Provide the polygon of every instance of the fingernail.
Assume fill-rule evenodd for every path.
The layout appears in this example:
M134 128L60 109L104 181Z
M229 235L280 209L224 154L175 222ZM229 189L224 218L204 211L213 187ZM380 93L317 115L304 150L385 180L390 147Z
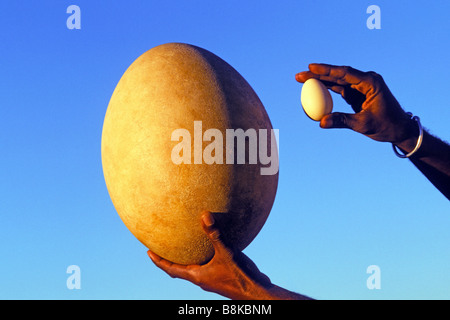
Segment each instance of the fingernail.
M149 250L148 249L147 253L149 257L153 260L156 258L155 254L151 251Z
M323 128L329 128L333 126L333 121L332 117L329 117L325 116L321 119L320 123L320 127Z
M214 226L214 218L213 218L211 213L205 213L202 218L204 223L206 226L211 227L213 224Z

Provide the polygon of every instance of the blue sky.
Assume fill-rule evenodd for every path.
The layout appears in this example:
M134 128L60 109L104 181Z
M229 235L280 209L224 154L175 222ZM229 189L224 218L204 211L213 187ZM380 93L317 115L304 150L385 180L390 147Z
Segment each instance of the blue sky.
M294 80L295 73L305 70L310 62L350 65L365 71L372 70L381 74L405 110L420 116L424 126L445 140L450 140L448 99L449 1L440 1L264 1L79 1L9 1L0 3L0 195L0 299L222 299L218 295L207 293L186 281L172 279L152 264L143 245L127 230L113 207L104 182L101 164L100 143L104 115L113 90L126 68L142 53L159 44L170 42L190 43L212 51L236 68L253 87L265 106L274 127L280 130L280 180L274 207L262 231L244 252L277 284L291 290L320 299L450 299L450 273L450 208L449 203L408 161L397 158L389 144L379 143L347 130L323 130L303 113L300 103L301 85ZM71 3L81 7L81 30L68 30L66 9ZM381 8L381 30L368 30L366 8L373 3ZM381 271L381 290L369 290L366 285L369 265L378 265ZM77 264L81 271L81 289L68 290L66 268ZM335 110L346 111L351 109L334 93Z

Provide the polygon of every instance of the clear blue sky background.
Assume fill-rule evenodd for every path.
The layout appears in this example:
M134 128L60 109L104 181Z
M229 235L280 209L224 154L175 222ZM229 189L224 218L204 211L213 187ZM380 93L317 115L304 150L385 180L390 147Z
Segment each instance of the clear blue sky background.
M404 108L421 117L423 125L445 140L450 139L449 118L449 1L354 1L244 1L240 0L214 1L88 1L69 1L1 1L0 9L0 299L222 299L218 295L207 293L186 281L172 279L152 264L143 245L127 230L112 205L103 178L100 149L103 119L111 94L124 71L142 53L159 44L176 41L194 44L214 52L235 67L255 89L265 106L274 126L280 132L280 180L275 204L266 225L245 252L275 283L288 289L320 299L450 299L450 204L408 161L397 158L389 144L378 143L348 130L322 130L302 112L300 101L301 85L294 80L295 73L305 70L311 61L347 65L380 73ZM68 30L66 9L71 3L81 7L81 30ZM366 8L372 4L381 7L381 30L368 30ZM68 290L66 267L74 264L81 268L81 290ZM366 267L377 264L381 270L381 290L368 290ZM351 109L334 93L335 110L346 111Z

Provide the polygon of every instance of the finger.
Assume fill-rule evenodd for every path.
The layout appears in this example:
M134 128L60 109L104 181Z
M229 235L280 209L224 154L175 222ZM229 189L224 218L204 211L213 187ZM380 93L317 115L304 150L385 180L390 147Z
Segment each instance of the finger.
M328 89L332 90L334 92L339 94L343 96L345 89L345 87L344 86L336 85L336 83L328 81L321 81L325 86Z
M303 83L307 81L309 79L314 78L318 79L320 77L319 76L309 71L308 71L297 73L295 77L297 81ZM326 81L322 81L323 84L329 89L337 93L342 95L343 91L344 91L344 87L336 84L335 82Z
M304 71L299 73L298 72L295 76L295 79L299 82L303 83L307 81L308 79L313 78L318 76L316 75L310 71Z
M204 231L208 237L211 241L214 248L216 255L217 253L221 254L223 253L230 254L231 252L225 245L222 240L219 229L215 225L215 221L212 213L208 211L204 211L202 214L202 227Z
M366 78L366 72L361 71L348 66L338 66L326 64L318 64L314 63L309 65L310 71L318 75L324 76L328 76L334 79L340 79L344 80L348 84L357 84L362 81Z
M343 96L344 92L344 87L336 85L331 85L333 86L329 86L328 89L332 90L334 92L339 94Z
M177 264L169 261L159 256L152 252L153 251L148 250L147 252L150 258L155 265L167 273L170 277L175 278L180 278L190 280L193 278L193 272L197 266L193 265L189 266Z
M341 86L349 85L353 88L366 95L373 90L373 83L371 73L364 72L347 66L337 66L325 64L310 64L309 68L312 73L317 75L318 79L325 81L329 81Z
M320 127L323 128L346 128L355 130L358 126L358 119L357 114L353 114L337 112L336 112L323 116L320 122Z

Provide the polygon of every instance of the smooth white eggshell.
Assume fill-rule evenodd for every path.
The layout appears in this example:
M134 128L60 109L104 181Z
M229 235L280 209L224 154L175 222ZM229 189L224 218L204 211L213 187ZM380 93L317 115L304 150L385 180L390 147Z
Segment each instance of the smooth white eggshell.
M306 81L303 85L301 93L301 103L304 110L308 117L316 121L320 121L323 116L332 112L333 106L333 101L330 93L323 83L317 79L311 78Z

